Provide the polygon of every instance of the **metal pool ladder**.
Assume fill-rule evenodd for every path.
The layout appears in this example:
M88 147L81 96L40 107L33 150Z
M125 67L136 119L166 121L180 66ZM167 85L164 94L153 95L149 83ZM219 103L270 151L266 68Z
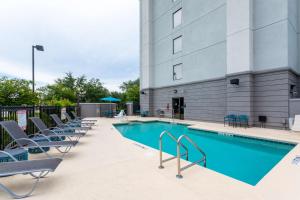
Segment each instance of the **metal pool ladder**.
M160 136L159 141L159 147L160 153L159 151L160 163L159 168L161 169L165 168L163 167L163 163L174 159L177 158L177 168L178 172L176 176L178 178L183 178L183 176L181 174L182 171L199 163L202 163L202 161L205 168L206 166L206 155L204 151L189 137L186 135L181 135L177 141L176 137L169 132L167 131L163 131ZM188 148L181 142L184 138L185 139L191 144L195 147L195 149L201 153L202 157L202 158L183 167L181 167L181 156L186 156L186 160L188 160ZM177 146L177 155L173 157L168 158L163 160L162 156L163 146L162 140L165 135L169 136L170 138L176 142ZM181 154L180 149L180 147L182 147L185 149L185 153Z
M178 144L177 142L177 138L172 134L169 132L165 130L166 131L164 131L160 134L159 143L159 148L160 152L159 155L160 159L160 163L159 168L161 169L165 168L163 167L163 163L174 159L178 157L176 156L173 157L167 158L163 160L163 154L162 156L163 149L163 145L162 140L165 135L170 137L174 142ZM181 143L180 146L181 146L185 149L185 153L180 156L186 156L186 160L188 160L188 150L186 146Z
M202 163L202 161L205 168L206 166L206 155L204 151L189 137L186 135L182 135L178 138L177 143L177 168L178 172L176 176L178 178L183 178L183 176L181 174L182 171L186 169L195 165L195 164ZM181 160L180 151L180 147L182 144L181 140L186 139L189 143L193 145L197 151L198 151L202 154L202 158L201 159L191 163L183 167L181 167Z

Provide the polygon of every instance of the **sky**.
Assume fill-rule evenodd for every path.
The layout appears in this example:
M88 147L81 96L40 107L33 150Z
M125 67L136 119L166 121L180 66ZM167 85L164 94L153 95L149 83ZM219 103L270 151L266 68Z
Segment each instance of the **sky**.
M109 90L119 90L119 86L123 81L132 80L138 78L139 72L139 0L1 0L0 13L0 74L12 77L22 78L31 80L32 75L31 68L32 64L31 57L31 49L32 45L40 44L44 46L45 52L35 52L35 74L37 85L40 86L53 83L55 79L61 77L67 72L72 72L77 76L85 74L88 78L99 78Z

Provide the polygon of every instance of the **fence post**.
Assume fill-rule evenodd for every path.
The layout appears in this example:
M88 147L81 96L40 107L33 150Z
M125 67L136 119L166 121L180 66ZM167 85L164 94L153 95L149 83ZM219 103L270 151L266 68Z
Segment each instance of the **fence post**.
M3 133L3 129L4 128L0 127L0 150L4 149L4 142ZM0 121L3 121L3 113L2 106L0 106Z

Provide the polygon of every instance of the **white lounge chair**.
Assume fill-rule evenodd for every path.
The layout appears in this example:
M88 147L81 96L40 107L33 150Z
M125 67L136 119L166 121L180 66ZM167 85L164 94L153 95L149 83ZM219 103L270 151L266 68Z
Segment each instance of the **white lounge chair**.
M126 118L126 114L124 110L121 110L118 115L114 116L114 118L121 119L121 120L125 118Z
M292 131L296 132L300 132L300 115L295 115L294 122L291 128Z

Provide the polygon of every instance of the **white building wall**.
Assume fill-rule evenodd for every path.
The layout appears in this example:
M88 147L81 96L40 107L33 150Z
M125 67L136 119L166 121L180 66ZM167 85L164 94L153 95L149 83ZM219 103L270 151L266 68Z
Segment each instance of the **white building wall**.
M152 34L153 30L152 23L152 5L151 0L140 0L140 82L141 88L147 88L152 87L152 81L153 83L152 76L153 67L152 63L153 59L152 54L153 49L152 46Z
M210 79L217 77L223 77L226 73L226 0L195 0L178 0L175 2L171 1L152 0L153 6L152 27L153 39L152 37L153 53L152 61L153 69L153 76L151 85L153 88L178 84L187 83L195 81ZM180 8L183 9L182 25L173 29L172 24L172 14ZM183 79L174 81L173 78L173 66L179 63L183 63ZM173 39L181 35L183 38L183 44L182 51L173 55ZM142 54L142 60L147 60L147 57ZM142 89L147 89L146 85L142 85Z
M300 73L300 67L298 59L299 55L300 35L298 30L300 19L298 12L300 6L298 0L178 0L174 2L171 0L141 0L141 89L155 88L208 80L223 77L229 74L257 71L259 72L279 69L284 68L290 68L299 73ZM174 29L172 26L172 13L182 7L182 24ZM182 34L183 39L182 52L173 55L173 51L172 40ZM183 63L183 79L174 81L172 76L173 70L173 65Z
M242 72L253 71L253 10L253 0L227 0L227 61L227 74L233 74Z
M257 71L269 70L279 68L283 68L288 67L288 19L287 21L288 13L288 0L254 0L254 70Z

